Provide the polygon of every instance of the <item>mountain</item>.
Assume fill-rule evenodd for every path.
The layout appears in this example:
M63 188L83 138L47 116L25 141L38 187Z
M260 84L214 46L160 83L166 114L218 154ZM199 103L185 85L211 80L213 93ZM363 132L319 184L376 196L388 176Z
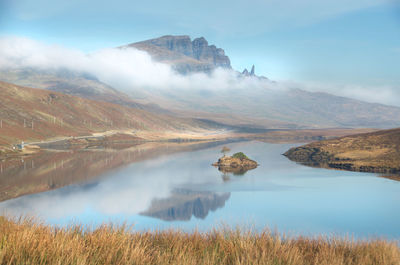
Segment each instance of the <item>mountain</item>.
M139 42L134 43L123 46L120 48L127 48L132 47L146 52L150 54L154 60L172 65L174 69L181 73L200 72L210 72L218 67L229 69L231 69L231 65L229 57L225 55L224 50L213 45L209 45L207 40L204 37L196 38L192 41L190 37L185 35L181 36L174 36L168 35L162 37Z
M85 136L108 131L120 131L129 134L139 135L143 133L158 135L161 133L166 134L197 132L206 132L215 125L206 122L190 119L184 119L162 114L156 114L140 109L104 102L91 100L46 90L23 87L0 81L0 146L6 147L21 141L33 141L44 140L56 137Z
M133 86L129 87L129 92L122 93L118 87L114 87L99 80L95 76L70 69L36 69L32 68L0 69L0 80L26 86L37 87L90 99L112 103L143 110L158 114L188 118L204 119L233 126L248 127L252 129L292 129L315 128L392 128L400 126L400 107L389 106L366 102L319 92L310 92L295 88L288 88L257 74L253 65L250 71L246 70L242 74L231 68L230 60L221 49L209 44L203 37L192 40L189 36L164 36L162 37L122 46L118 49L136 48L147 52L157 61L170 65L183 74L178 78L188 84L194 83L193 87L175 88ZM218 67L223 67L225 76L220 80L218 76L208 75L209 79L200 77L192 79L189 73L201 71L209 73ZM208 81L213 81L211 85L207 84ZM223 88L217 87L222 84Z
M167 91L161 90L147 94L147 96L139 102L146 103L152 102L182 117L193 117L207 119L226 124L263 128L288 128L286 129L347 127L358 128L392 128L400 126L400 108L374 103L370 103L320 92L310 92L293 88L274 88L269 81L261 81L266 83L265 87L261 86L251 86L241 89L202 90L198 89L187 90L171 89Z
M245 89L171 89L167 91L154 89L148 93L139 88L132 88L132 96L141 92L141 98L137 100L143 104L154 103L182 117L196 117L234 125L263 128L312 128L357 127L390 128L400 126L400 107L389 106L366 102L319 92L310 92L295 88L285 88L277 89L275 83L262 76L256 76L254 64L249 72L246 68L241 74L236 72L238 79L234 82L248 81ZM187 73L199 71L208 72L218 67L224 67L231 70L230 61L221 48L220 53L215 46L209 46L205 38L199 38L192 41L189 36L165 36L123 46L122 49L131 47L148 52L155 61L169 64L182 73ZM206 52L199 52L198 46L205 48L199 50Z
M290 149L284 155L294 161L303 163L307 165L314 166L355 171L389 173L400 173L400 128L395 129L384 130L368 133L359 134L342 137L334 139L321 141Z

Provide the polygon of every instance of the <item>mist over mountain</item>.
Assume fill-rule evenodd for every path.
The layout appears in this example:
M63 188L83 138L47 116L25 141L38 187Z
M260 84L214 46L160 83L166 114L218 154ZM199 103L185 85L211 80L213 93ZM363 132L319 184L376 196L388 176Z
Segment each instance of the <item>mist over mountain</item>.
M87 54L74 50L46 45L29 39L0 39L0 80L25 85L53 90L89 98L121 104L135 104L147 107L155 111L172 113L177 116L198 118L211 120L226 124L263 128L320 128L343 127L372 127L387 128L400 126L400 108L386 105L366 102L319 92L311 92L256 76L254 67L249 71L242 73L231 68L229 58L222 49L210 44L202 37L192 40L187 36L165 36L158 38Z

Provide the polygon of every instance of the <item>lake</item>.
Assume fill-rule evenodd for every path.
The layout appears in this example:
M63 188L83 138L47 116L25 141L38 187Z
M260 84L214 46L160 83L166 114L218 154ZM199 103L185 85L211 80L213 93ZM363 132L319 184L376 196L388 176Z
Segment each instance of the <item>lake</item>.
M293 162L280 155L290 148L300 144L275 144L253 141L228 143L191 144L139 145L127 148L62 151L53 151L50 155L14 162L10 165L1 164L0 185L7 188L2 194L4 201L0 203L0 212L10 215L34 215L48 224L62 226L74 223L84 224L92 227L108 222L133 224L134 230L160 230L172 228L188 231L198 230L202 231L223 226L238 227L260 231L267 228L291 235L323 235L351 236L357 238L383 237L390 239L400 239L400 229L398 223L400 219L400 182L382 177L376 174L341 171L308 167ZM242 151L260 164L258 168L248 171L244 175L224 174L211 165L221 156L220 152L222 145L226 145L234 152Z

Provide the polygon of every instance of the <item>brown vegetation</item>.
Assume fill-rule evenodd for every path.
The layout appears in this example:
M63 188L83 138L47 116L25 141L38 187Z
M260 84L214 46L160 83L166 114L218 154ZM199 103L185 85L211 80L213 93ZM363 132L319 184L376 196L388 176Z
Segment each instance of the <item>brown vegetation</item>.
M16 144L22 141L28 142L67 137L90 136L97 133L102 133L110 131L119 132L134 137L138 135L151 135L180 133L188 135L205 132L210 133L210 126L200 121L189 119L184 119L162 114L156 114L141 109L123 106L115 104L85 99L46 90L23 87L0 81L0 150L10 150L11 144Z
M26 219L15 221L0 216L0 264L7 264L214 264L265 264L278 265L288 264L299 265L303 264L334 265L352 264L389 265L398 265L400 260L400 250L397 244L381 240L359 241L331 238L283 238L266 231L260 233L244 232L237 230L224 229L203 233L198 232L188 233L174 231L152 232L133 232L124 226L118 227L110 225L104 225L92 231L85 230L80 226L71 226L65 229L52 228Z
M395 129L384 130L368 133L347 136L335 139L316 142L288 150L285 154L288 158L295 161L309 164L314 166L318 166L356 171L368 172L391 173L395 174L400 173L400 128Z

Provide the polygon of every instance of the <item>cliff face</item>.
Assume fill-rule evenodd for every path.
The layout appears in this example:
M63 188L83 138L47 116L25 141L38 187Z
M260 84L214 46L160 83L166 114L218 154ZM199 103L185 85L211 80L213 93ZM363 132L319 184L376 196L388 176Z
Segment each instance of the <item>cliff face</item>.
M207 40L203 37L197 38L192 41L190 37L185 35L181 36L173 36L169 35L158 38L130 44L122 48L133 47L147 52L156 60L162 62L171 64L179 73L198 72L200 71L205 72L209 72L218 67L228 68L231 69L230 59L225 54L224 50L213 45L209 45Z

